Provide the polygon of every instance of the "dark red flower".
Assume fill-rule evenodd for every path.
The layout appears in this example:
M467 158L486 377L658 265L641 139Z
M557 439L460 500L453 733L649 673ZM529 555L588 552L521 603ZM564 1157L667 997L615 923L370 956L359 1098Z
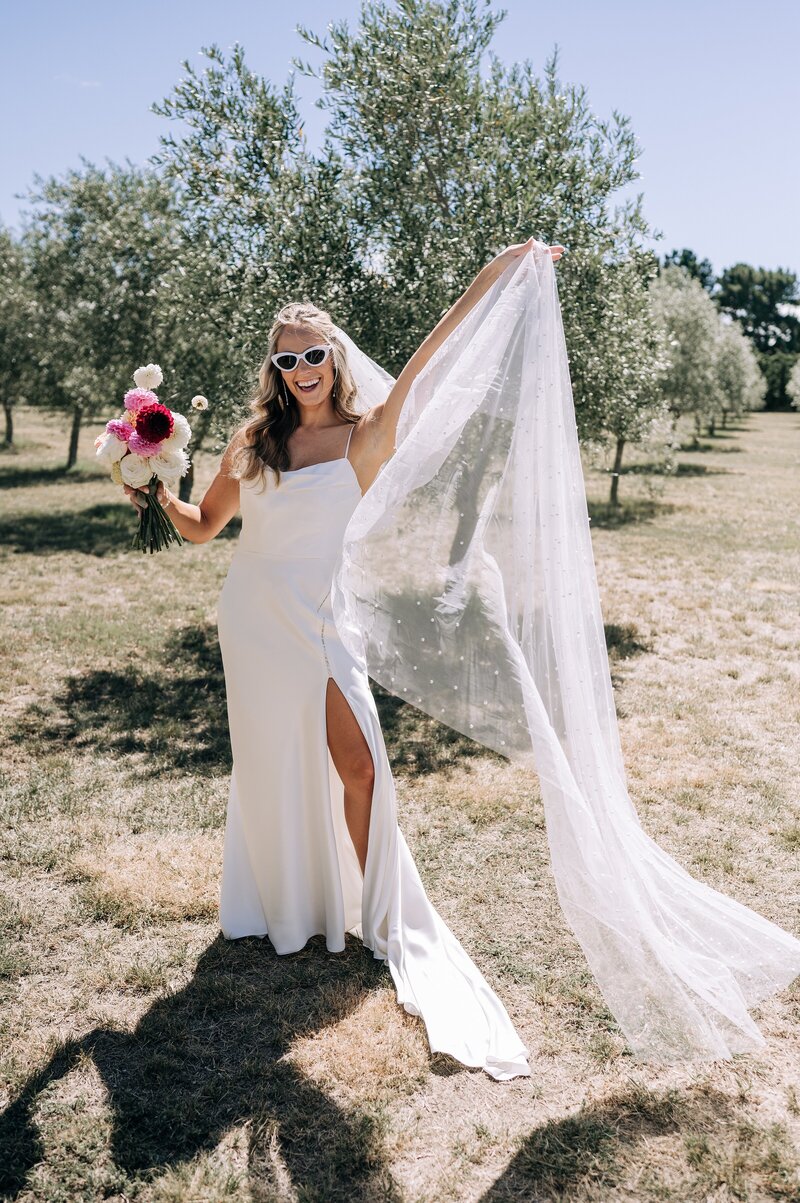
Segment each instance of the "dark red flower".
M136 417L136 431L146 442L159 443L172 435L174 423L171 411L165 406L160 403L149 403L140 409Z

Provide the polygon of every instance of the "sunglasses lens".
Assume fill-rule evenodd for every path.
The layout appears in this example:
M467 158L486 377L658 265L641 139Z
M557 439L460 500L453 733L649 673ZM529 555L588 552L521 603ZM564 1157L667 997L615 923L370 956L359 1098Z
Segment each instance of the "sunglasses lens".
M308 350L305 354L305 359L310 366L317 366L323 362L327 356L327 348L321 347L316 347Z
M275 361L280 370L287 371L293 370L297 363L298 357L292 353L285 353L276 357Z

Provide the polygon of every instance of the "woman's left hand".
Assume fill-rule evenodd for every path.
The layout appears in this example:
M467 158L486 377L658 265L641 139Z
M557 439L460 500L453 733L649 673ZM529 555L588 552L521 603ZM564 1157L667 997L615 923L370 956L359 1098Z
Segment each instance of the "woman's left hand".
M523 243L511 245L497 255L494 261L501 270L511 261L517 258L531 249L535 240L532 236L530 239ZM550 254L554 263L558 262L566 248L560 245L554 245L549 247Z

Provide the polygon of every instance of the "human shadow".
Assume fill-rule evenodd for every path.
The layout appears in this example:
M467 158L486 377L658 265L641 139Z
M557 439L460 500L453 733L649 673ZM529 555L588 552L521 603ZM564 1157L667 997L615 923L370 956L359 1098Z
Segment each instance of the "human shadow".
M699 1091L670 1089L656 1092L633 1084L599 1102L581 1106L576 1112L558 1120L550 1120L535 1128L525 1139L504 1172L481 1197L480 1203L553 1203L570 1200L585 1186L601 1191L619 1186L620 1171L619 1160L626 1150L633 1152L640 1146L643 1150L655 1140L684 1127L695 1132L718 1131L720 1123L736 1121L731 1099L720 1092L704 1088Z
M140 557L144 553L130 549L138 519L129 502L101 503L78 510L57 510L0 516L0 545L19 553L31 553L46 555L67 552L79 552L89 555L100 557L127 551ZM228 539L235 538L241 527L241 518L234 518L217 537Z
M360 941L349 935L343 954L328 954L322 937L315 937L297 954L278 957L267 939L249 938L229 942L220 934L201 954L191 981L182 989L158 999L130 1032L97 1027L78 1039L68 1040L27 1081L0 1118L0 1183L5 1201L26 1193L29 1170L43 1157L43 1146L33 1114L43 1091L89 1057L101 1076L111 1114L110 1155L131 1184L157 1179L163 1172L217 1146L228 1130L248 1122L248 1164L257 1168L263 1197L277 1197L278 1175L289 1178L298 1196L309 1201L400 1200L386 1164L376 1123L368 1112L340 1107L288 1058L294 1042L333 1026L355 1010L369 993L386 983L387 970Z

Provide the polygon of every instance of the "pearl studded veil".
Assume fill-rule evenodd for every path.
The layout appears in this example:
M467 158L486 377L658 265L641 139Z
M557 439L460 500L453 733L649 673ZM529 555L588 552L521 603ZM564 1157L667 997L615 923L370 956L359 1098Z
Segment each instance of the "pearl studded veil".
M401 412L395 450L351 516L331 592L334 617L344 643L378 683L430 715L538 774L543 799L552 870L564 916L578 940L609 1008L637 1057L661 1061L726 1058L766 1043L747 1009L791 982L800 971L800 940L744 905L693 878L645 833L628 794L604 634L567 359L554 268L547 246L538 244L511 264L446 340L415 380ZM385 399L394 381L341 331L364 411ZM520 915L520 924L535 930L536 916Z

